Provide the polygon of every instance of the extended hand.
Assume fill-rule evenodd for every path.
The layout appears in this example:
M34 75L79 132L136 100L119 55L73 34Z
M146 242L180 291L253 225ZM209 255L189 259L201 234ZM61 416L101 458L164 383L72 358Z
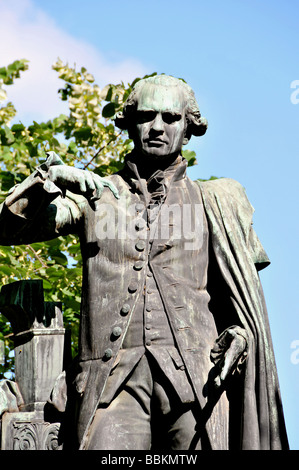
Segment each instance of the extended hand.
M105 186L109 188L117 199L119 198L119 194L117 188L108 180L92 172L65 165L59 156L55 152L51 151L47 153L47 160L36 170L42 174L40 175L46 177L64 191L68 190L76 194L80 194L92 200L100 199Z
M211 359L219 371L218 375L214 379L215 386L219 388L230 374L233 374L245 360L247 356L247 335L244 329L237 326L233 326L225 330L218 338L215 342L213 349L211 351Z
M102 194L104 187L108 187L117 199L119 196L116 187L109 181L92 172L64 165L56 165L49 167L48 174L49 179L59 187L63 189L67 189L74 193L83 195L87 197L100 198Z

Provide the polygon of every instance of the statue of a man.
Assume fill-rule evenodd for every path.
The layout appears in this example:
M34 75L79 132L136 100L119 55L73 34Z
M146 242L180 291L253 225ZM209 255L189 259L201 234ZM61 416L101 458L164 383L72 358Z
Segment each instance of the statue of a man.
M184 81L163 75L139 80L116 121L117 126L128 131L134 142L134 150L127 157L123 171L103 179L92 173L64 165L56 154L50 153L47 161L8 195L1 212L1 244L29 243L75 232L80 237L83 262L83 280L79 350L78 362L66 373L67 394L64 448L97 449L164 449L278 449L287 447L277 376L268 323L258 271L270 263L252 227L252 208L241 185L233 180L224 178L205 182L192 182L186 175L187 164L180 152L192 135L204 135L208 124L201 115L192 90Z

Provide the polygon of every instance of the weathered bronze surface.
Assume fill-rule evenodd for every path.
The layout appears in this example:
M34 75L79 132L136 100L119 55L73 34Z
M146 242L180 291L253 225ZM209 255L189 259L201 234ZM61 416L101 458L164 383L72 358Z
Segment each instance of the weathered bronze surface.
M65 166L58 156L50 152L47 162L11 192L0 209L0 243L6 245L39 241L70 233L78 233L81 242L83 262L83 279L79 357L58 378L48 403L65 416L60 430L65 449L243 449L279 449L288 447L267 314L258 272L270 263L252 227L253 210L241 185L236 181L224 178L200 183L191 181L186 175L187 162L181 156L181 148L193 135L200 136L206 132L208 122L201 116L192 89L182 81L164 75L138 81L121 114L116 119L117 126L128 131L134 142L134 150L127 158L123 171L104 179L88 171Z

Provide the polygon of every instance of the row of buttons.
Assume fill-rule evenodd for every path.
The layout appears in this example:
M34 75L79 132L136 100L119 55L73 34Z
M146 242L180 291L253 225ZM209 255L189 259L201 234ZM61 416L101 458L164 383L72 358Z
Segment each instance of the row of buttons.
M145 342L146 346L151 346L152 342L150 338L146 338ZM150 306L151 305L147 305L145 309L147 313L151 313L152 309ZM148 331L152 330L151 329L151 327L150 323L146 323L145 325L145 329ZM152 275L151 271L148 270L147 274L147 278L151 278L152 276ZM146 291L149 296L152 292L152 290L148 289Z
M144 268L145 262L145 258L142 254L139 259L134 264L134 270L138 271ZM135 245L135 249L139 252L143 252L146 247L146 242L140 238ZM117 326L112 329L112 336L115 340L120 337L122 333L122 329ZM136 230L140 231L146 227L146 223L145 223L144 219L138 219L135 225ZM132 281L128 288L129 293L133 294L137 291L138 285L137 281ZM126 303L122 307L120 313L122 316L126 316L130 312L131 306ZM112 348L107 348L104 353L104 359L108 360L112 357L113 353ZM145 209L143 204L136 204L135 208L137 212L141 212Z
M145 256L141 255L139 259L134 264L134 270L139 271L143 269L145 265ZM143 252L146 248L146 244L145 240L141 239L138 239L135 245L135 249L139 252ZM138 231L142 230L146 228L146 224L145 219L141 218L136 221L135 227ZM128 290L132 294L136 292L138 287L137 281L132 281L129 286ZM137 203L135 207L137 213L140 213L144 211L145 207L142 203Z
M122 332L122 331L121 327L117 326L112 329L112 337L115 339L119 338L121 336ZM121 312L121 315L125 316L129 313L131 308L129 304L124 304L121 309L120 314ZM111 348L107 348L104 353L104 360L108 360L112 358L113 352Z
M151 306L149 305L148 304L148 297L151 293L152 295L152 290L148 288L146 290L147 297L146 298L145 317L145 329L148 333L151 330L151 324L149 323L150 319L149 318L149 314L151 314L152 310ZM148 334L147 332L146 334L145 341L145 345L147 346L151 346L152 342L150 338L148 336L147 338ZM147 276L148 278L152 277L152 273L149 271L148 270Z

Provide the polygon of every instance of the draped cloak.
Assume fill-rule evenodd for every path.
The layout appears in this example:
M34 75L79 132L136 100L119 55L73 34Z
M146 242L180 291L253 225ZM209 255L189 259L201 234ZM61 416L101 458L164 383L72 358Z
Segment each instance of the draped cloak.
M208 182L200 183L205 210L209 222L211 241L220 272L228 287L230 296L235 308L241 325L246 331L249 337L249 349L245 371L242 405L242 417L241 446L242 450L251 449L284 449L288 447L283 415L276 367L266 307L258 272L269 264L269 260L252 227L252 217L254 210L247 198L243 186L231 179L220 179Z
M180 203L203 204L205 214L209 229L210 261L208 280L208 290L211 297L210 306L219 335L229 325L236 324L247 331L248 343L248 356L240 378L235 380L235 385L226 391L230 405L230 448L241 449L284 449L288 447L273 349L266 308L258 271L269 264L268 258L252 227L253 209L242 186L234 180L225 178L211 181L193 182L183 173L175 179L169 197L176 201L179 193ZM118 312L129 297L128 290L132 289L132 280L138 282L133 290L142 290L142 277L139 271L134 280L131 276L131 266L137 259L133 249L133 242L122 241L118 246L115 240L107 240L99 248L94 236L95 222L93 218L96 208L90 207L85 198L69 193L63 195L60 190L37 173L32 175L11 194L1 208L0 223L1 229L0 244L28 243L70 233L81 233L81 245L83 260L83 280L79 362L80 370L75 380L77 391L82 395L78 417L78 443L83 449L85 440L104 386L113 364L107 354L115 358L122 342L111 340L111 330L116 325L125 332L132 312L120 321ZM151 265L162 296L165 301L166 311L201 408L205 409L208 401L203 392L209 370L213 367L207 348L213 346L206 339L210 334L216 340L216 331L209 332L206 320L200 316L200 302L188 263L192 264L193 254L187 251L183 254L180 246L168 246L164 253L157 242ZM181 251L179 263L186 263L185 270L191 279L183 285L171 282L176 269L175 257L171 260L173 273L168 274L161 261L172 249ZM139 197L131 191L130 181L117 174L108 177L120 192L128 196L128 204L138 203ZM116 204L116 200L109 189L105 190L99 203ZM207 415L206 429L213 449L213 428ZM181 299L188 299L188 309L174 303ZM32 198L32 187L35 192L34 208L29 209ZM194 352L202 352L202 357L195 356ZM93 273L88 275L89 268Z

